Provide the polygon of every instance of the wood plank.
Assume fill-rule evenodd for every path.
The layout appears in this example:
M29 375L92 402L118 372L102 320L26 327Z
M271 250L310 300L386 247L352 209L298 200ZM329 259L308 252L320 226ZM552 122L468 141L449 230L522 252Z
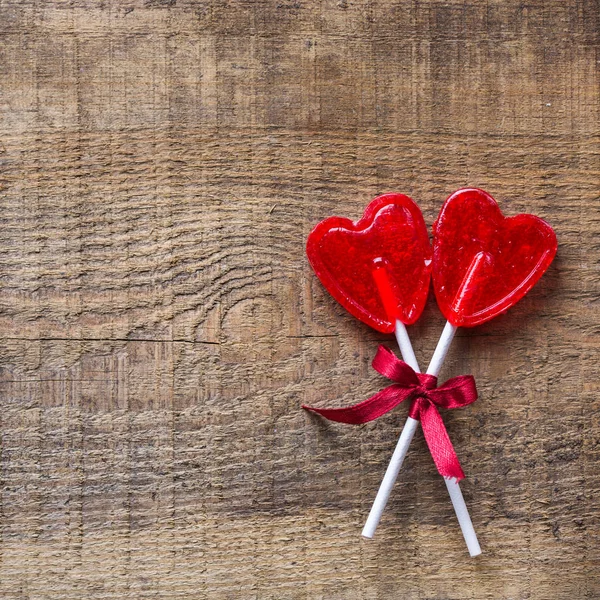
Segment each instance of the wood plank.
M588 1L384 2L379 0L211 2L133 0L127 4L53 0L44 4L3 0L0 7L0 593L7 600L31 598L488 599L551 600L600 597L598 360L600 256L598 5ZM324 422L299 410L301 404L339 405L367 397L386 384L369 366L379 342L393 342L354 320L324 292L303 255L306 235L319 220L334 213L358 218L369 199L391 189L413 196L430 226L447 194L464 185L482 186L496 197L507 214L529 211L546 218L557 230L560 254L536 288L506 315L476 329L460 331L441 377L470 372L476 376L481 399L471 407L443 415L467 475L463 488L485 554L469 560L444 489L420 433L415 441L374 541L362 541L359 534L407 409L356 429ZM421 321L409 330L422 363L431 354L444 322L431 297Z

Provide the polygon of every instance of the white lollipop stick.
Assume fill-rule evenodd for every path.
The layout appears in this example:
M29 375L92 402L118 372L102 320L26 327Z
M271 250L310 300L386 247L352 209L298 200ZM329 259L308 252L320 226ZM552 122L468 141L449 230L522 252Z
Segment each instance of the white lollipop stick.
M445 482L460 526L471 558L481 554L481 549L465 502L460 489L459 482L453 478L444 477ZM448 351L457 329L454 325L447 321L439 340L426 373L437 377L445 359Z
M391 492L419 423L418 420L408 417L386 471L362 532L362 536L366 538L373 538ZM401 321L396 320L395 335L404 361L412 367L416 372L420 371L406 328Z

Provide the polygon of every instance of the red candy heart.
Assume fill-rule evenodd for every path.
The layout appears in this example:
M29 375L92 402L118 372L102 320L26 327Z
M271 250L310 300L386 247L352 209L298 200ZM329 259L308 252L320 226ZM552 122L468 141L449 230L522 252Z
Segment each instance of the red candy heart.
M424 308L428 292L431 268L431 250L427 230L420 210L409 197L401 194L386 194L376 198L368 205L362 218L355 223L343 217L331 217L319 223L310 234L307 241L307 255L311 265L324 286L335 299L354 316L379 331L389 333L394 331L396 318L406 324L415 323Z
M536 216L523 214L508 218L504 217L494 199L484 191L477 189L462 189L451 195L446 201L433 228L434 235L433 258L433 284L438 304L445 317L455 326L471 327L489 320L507 310L523 297L536 283L551 263L557 251L557 242L555 233L547 223Z

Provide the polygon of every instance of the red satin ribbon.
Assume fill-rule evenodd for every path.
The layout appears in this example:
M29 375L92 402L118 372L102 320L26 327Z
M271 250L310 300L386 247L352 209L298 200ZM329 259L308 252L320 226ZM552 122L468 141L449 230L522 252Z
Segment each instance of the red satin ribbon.
M438 387L436 376L417 373L406 363L397 358L392 351L380 345L372 365L380 374L395 382L375 395L359 403L345 408L321 409L303 405L302 408L319 414L329 420L351 424L362 424L378 418L406 400L412 400L408 415L421 422L425 438L438 471L442 476L455 478L459 481L465 477L437 407L452 409L466 406L477 400L477 392L474 378L470 375L454 377Z

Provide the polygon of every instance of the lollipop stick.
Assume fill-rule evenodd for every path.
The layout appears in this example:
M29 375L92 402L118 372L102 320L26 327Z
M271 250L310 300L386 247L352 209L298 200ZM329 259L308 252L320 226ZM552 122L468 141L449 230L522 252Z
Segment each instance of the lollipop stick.
M363 537L372 538L381 518L382 514L407 452L419 422L413 418L408 417L383 479L372 507L362 532ZM451 478L444 478L462 532L469 552L472 557L479 555L481 551L458 481ZM447 322L426 373L437 376L441 368L457 328ZM403 358L415 371L420 372L416 358L405 327L400 321L396 321L396 337Z
M371 539L374 535L388 500L393 487L419 423L419 421L412 418L408 417L402 431L396 447L393 453L368 517L361 534L363 537Z
M395 333L396 339L403 359L415 372L420 372L420 370L408 333L404 324L400 320L396 320Z
M457 329L458 328L454 326L448 321L447 321L437 344L426 373L437 377L441 369Z
M445 482L460 526L471 557L481 554L481 550L470 516L460 489L459 483L456 479L444 477ZM447 321L439 340L426 373L437 376L442 366L457 329L454 325Z
M455 479L443 477L454 508L468 550L471 557L477 556L481 554L481 549L465 502L458 481Z
M366 538L372 538L378 525L387 502L417 428L419 421L415 419L408 417L390 461L362 532L362 536ZM420 371L408 334L404 325L401 321L397 320L395 330L396 338L404 361L412 367L416 372Z

